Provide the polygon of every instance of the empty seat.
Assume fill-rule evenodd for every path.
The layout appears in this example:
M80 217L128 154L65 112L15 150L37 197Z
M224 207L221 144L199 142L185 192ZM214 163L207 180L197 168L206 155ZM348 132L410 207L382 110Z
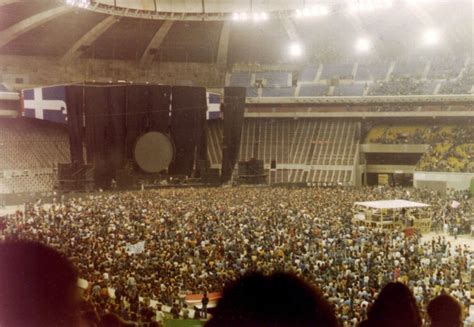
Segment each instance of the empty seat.
M263 80L266 87L290 87L292 83L292 74L288 72L262 72L260 73L256 73L256 75L255 79L258 80Z
M354 65L352 64L328 63L323 65L323 68L320 79L325 80L334 78L345 79L353 79L353 74L352 72Z
M329 89L327 85L319 84L302 84L300 88L299 95L304 97L309 96L326 96L328 92Z
M334 88L334 92L333 95L336 96L362 96L364 95L365 85L360 83L356 83L358 84L342 84L338 85Z
M318 68L315 66L307 66L303 68L303 69L300 76L299 81L304 82L313 82L315 79L317 74Z
M295 88L293 87L288 87L284 88L263 88L262 91L262 97L293 97L295 94Z
M248 72L235 72L231 74L229 86L243 87L247 87L251 86L252 78L252 74Z
M246 92L246 97L258 97L258 89L254 87L247 87Z

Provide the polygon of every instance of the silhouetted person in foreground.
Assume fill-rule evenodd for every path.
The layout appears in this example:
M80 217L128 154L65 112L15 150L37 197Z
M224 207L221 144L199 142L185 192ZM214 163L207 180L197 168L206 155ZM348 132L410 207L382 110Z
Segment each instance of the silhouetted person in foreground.
M116 315L112 313L108 313L103 316L102 317L98 327L128 327L137 326L133 323L126 322Z
M206 327L225 326L263 326L281 327L292 326L313 326L328 327L339 326L332 307L322 296L319 291L294 275L283 273L277 273L269 276L265 276L259 273L251 273L229 284L224 288L223 295L215 309L212 313L213 317L206 325Z
M462 326L462 309L460 304L452 297L448 295L444 294L440 295L429 302L427 309L428 314L430 322L430 326L435 327L458 327Z
M7 242L0 244L0 326L28 327L51 326L79 326L80 301L77 286L77 274L72 264L57 251L39 243L23 241Z
M421 317L414 297L406 285L397 282L397 283L388 283L382 290L373 304L368 313L368 319L360 324L361 327L401 327L422 327L422 322Z

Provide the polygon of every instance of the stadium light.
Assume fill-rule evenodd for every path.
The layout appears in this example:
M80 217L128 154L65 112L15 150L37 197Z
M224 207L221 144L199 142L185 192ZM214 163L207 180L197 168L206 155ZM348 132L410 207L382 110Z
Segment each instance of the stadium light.
M259 12L254 12L252 15L254 21L257 22L264 21L268 20L268 14L266 12L262 12L258 13Z
M368 38L362 37L358 39L355 46L357 51L360 52L368 52L370 49L372 45L371 46L371 42Z
M321 5L317 5L319 6L314 6L310 8L297 9L295 12L294 16L297 18L303 18L314 17L327 16L329 13L329 9L327 6Z
M393 5L393 0L361 0L357 1L354 1L350 3L347 9L347 11L351 14L353 14L370 13L380 9L387 9L392 7Z
M90 6L91 2L90 0L66 0L66 4L77 7L82 8L86 8Z
M301 44L295 42L291 44L290 43L289 52L292 57L300 57L303 53L303 48L301 45Z
M236 12L234 14L233 12L232 19L235 21L239 21L240 19L240 14Z
M429 29L425 31L423 35L423 43L428 46L431 46L436 45L439 43L440 39L440 35L437 29Z

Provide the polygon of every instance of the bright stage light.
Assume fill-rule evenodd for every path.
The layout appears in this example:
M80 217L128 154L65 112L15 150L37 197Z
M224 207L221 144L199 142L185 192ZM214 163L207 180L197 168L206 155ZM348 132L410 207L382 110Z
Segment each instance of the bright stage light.
M371 48L371 41L367 38L363 37L365 38L359 38L357 41L355 46L357 51L360 52L368 52Z
M66 4L67 4L71 6L75 6L81 8L86 8L90 6L90 0L66 0Z
M265 12L259 12L261 13L256 12L252 14L253 20L256 22L264 21L268 20L268 14Z
M439 30L433 29L428 29L430 30L426 30L423 35L423 43L426 45L430 46L437 45L440 41L440 35L438 31Z
M296 18L302 18L326 16L328 15L330 11L328 7L323 5L317 5L319 6L314 6L310 8L306 7L307 8L299 9L295 10L295 14L294 14Z
M377 11L375 10L391 8L393 5L393 0L361 0L355 1L355 0L349 4L347 8L348 13L352 14L356 14L371 13Z
M295 42L295 43L290 44L289 51L290 55L293 57L300 57L303 53L303 48L301 45L301 44Z

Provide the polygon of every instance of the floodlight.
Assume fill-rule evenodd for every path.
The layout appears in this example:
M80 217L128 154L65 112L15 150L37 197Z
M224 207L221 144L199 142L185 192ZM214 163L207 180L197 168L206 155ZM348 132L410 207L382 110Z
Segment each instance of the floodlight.
M440 40L440 36L438 30L434 29L429 29L425 31L423 35L423 42L425 45L432 46L438 44Z
M303 53L303 49L301 45L301 44L295 42L295 43L290 44L289 51L289 52L292 57L300 57Z
M368 38L362 37L363 38L359 38L356 43L356 50L360 52L367 52L370 50L371 46L371 42Z

